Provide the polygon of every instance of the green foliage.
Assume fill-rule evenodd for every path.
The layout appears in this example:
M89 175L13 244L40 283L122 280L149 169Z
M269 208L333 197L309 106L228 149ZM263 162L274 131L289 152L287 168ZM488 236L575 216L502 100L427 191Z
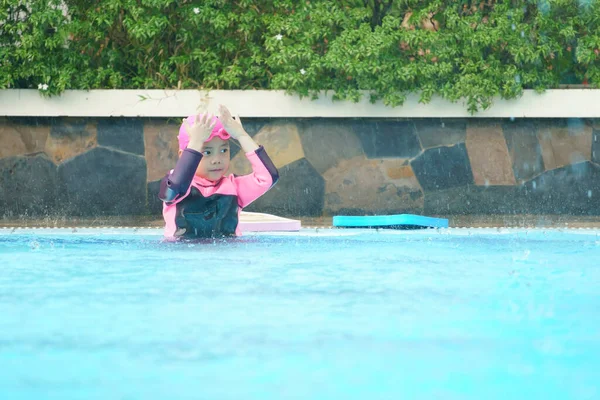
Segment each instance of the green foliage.
M563 83L586 82L596 87L600 84L600 0L459 0L271 0L95 0L0 0L0 88L39 88L43 95L58 94L66 89L126 88L233 89L282 89L291 93L315 97L323 90L333 93L334 98L358 101L366 90L372 101L381 100L388 106L400 106L409 93L419 93L422 102L429 102L434 94L455 102L464 98L471 113L489 107L495 95L507 99L519 97L524 89L545 90Z

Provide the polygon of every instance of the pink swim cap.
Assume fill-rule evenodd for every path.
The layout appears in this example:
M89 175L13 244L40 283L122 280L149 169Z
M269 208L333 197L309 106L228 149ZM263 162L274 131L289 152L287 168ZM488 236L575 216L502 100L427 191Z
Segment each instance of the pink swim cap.
M180 126L178 138L179 142L179 146L180 150L184 150L187 146L190 140L189 135L187 131L187 127L186 123L190 125L194 123L197 116L193 115L186 118ZM224 140L228 140L230 136L226 131L223 126L219 119L215 116L212 121L216 121L215 125L209 137L205 142L211 141L214 137L219 137ZM202 117L203 113L199 116Z

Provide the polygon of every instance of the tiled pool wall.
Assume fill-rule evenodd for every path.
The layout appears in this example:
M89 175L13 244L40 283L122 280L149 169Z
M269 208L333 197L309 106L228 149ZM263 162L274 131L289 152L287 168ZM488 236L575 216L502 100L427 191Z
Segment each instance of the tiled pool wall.
M264 146L280 171L280 181L273 189L245 210L294 217L313 217L348 214L410 213L432 215L531 214L600 215L600 119L416 119L322 118L316 119L246 118L242 122L256 142ZM176 163L178 150L176 136L181 118L66 118L0 117L0 215L5 219L28 217L160 216L161 204L157 197L159 181ZM237 146L233 145L231 171L240 174L249 172L249 164Z

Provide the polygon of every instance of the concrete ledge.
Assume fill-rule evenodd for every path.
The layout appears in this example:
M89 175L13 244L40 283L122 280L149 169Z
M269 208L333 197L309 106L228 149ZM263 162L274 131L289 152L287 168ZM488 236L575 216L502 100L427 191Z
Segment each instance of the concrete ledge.
M35 89L0 90L0 116L77 117L181 117L205 110L214 111L219 103L225 104L235 113L243 117L296 118L452 118L600 118L600 90L585 89L549 90L540 95L531 90L526 90L521 98L509 101L497 99L491 109L470 115L464 102L452 103L436 97L428 104L420 104L418 95L411 95L402 107L389 108L380 103L371 104L366 96L360 103L333 101L327 94L317 100L301 99L296 96L287 95L282 91L246 91L148 90L118 90L66 91L59 97L45 98Z

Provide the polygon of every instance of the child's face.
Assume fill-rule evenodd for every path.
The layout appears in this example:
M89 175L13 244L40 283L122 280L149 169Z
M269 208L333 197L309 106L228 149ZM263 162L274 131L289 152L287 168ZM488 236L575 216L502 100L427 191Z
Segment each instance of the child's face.
M202 149L202 159L196 171L196 175L208 180L215 181L224 176L228 169L230 161L230 152L229 140L224 140L219 137L214 137L213 139L205 143Z

